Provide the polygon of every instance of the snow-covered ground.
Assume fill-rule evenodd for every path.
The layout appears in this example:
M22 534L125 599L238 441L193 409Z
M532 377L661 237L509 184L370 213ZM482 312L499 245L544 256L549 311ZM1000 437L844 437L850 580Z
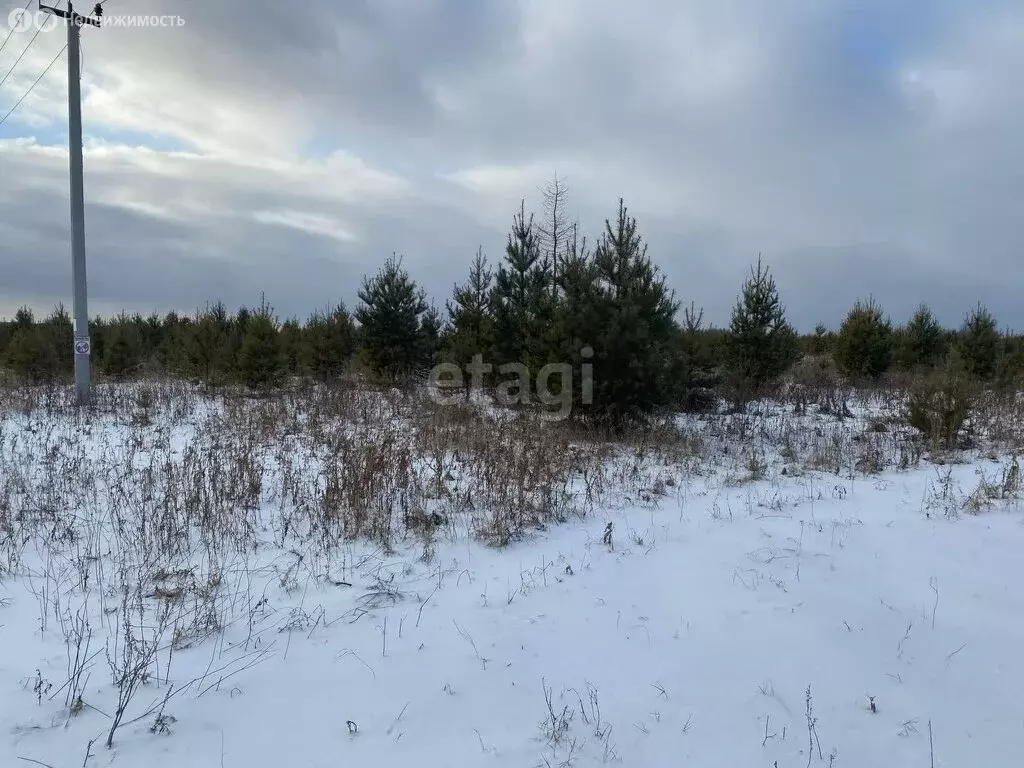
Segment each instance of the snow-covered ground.
M1017 766L1024 754L1024 592L1021 588L1024 518L1012 497L1018 478L1011 458L972 455L961 465L890 467L880 473L801 471L774 456L749 480L721 457L743 453L739 443L731 452L664 469L656 493L625 491L616 499L496 550L465 535L441 536L428 549L412 536L388 548L361 542L343 543L333 557L311 566L309 552L286 543L243 552L190 546L175 569L120 547L99 497L73 511L73 523L45 508L16 562L0 563L0 766L39 764L67 768L89 765L166 767L389 766L700 766L790 768L809 766ZM68 425L47 433L45 418L9 418L1 433L7 457L33 455L44 478L49 454L26 445L65 445L70 436L119 445L144 427ZM104 746L120 696L115 673L141 658L148 662L109 749ZM147 591L140 601L123 590L129 568ZM121 520L143 539L159 526ZM161 607L174 605L175 624L161 627ZM176 451L196 436L177 424ZM70 684L79 654L80 685ZM261 538L278 540L270 525Z

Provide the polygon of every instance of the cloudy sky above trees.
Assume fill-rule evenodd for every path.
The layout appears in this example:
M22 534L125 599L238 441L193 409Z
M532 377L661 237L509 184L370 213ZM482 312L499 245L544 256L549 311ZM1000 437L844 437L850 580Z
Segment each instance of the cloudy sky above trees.
M834 325L854 300L872 295L900 322L923 300L949 325L980 300L1005 324L1024 330L1024 4L1007 0L773 0L356 0L291 3L260 0L108 0L107 15L180 15L183 26L86 29L83 50L88 255L92 312L192 310L210 300L256 305L263 291L280 316L303 315L341 298L351 305L361 279L395 251L440 306L479 246L495 262L520 199L539 209L543 184L556 173L569 184L572 212L592 239L623 196L681 301L704 305L711 320L723 325L748 267L760 252L773 269L795 325L806 330L820 320ZM0 131L0 315L25 302L43 311L70 297L64 60L60 60ZM63 30L43 31L0 91L1 117L64 45ZM18 31L0 54L1 80L32 36ZM0 0L0 41L6 34L6 16L24 0Z

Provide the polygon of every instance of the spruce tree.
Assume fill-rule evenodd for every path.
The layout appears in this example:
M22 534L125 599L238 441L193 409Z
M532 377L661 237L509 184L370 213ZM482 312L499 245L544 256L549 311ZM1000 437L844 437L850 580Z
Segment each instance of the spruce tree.
M992 379L996 371L1001 343L1001 338L995 318L980 302L967 316L959 335L957 346L968 373L983 382Z
M858 300L843 321L835 343L834 358L839 370L852 379L877 378L887 371L892 362L893 336L891 323L873 299L865 303Z
M356 312L356 318L360 324L362 351L368 365L375 374L389 380L401 380L424 368L421 317L428 309L425 294L410 277L397 255L392 255L373 278L365 277L359 295L361 303Z
M286 363L280 343L278 326L270 307L263 301L258 311L254 313L247 313L245 320L245 335L239 348L238 357L238 372L241 382L250 389L265 392L280 386L286 374Z
M759 257L756 267L751 267L750 275L745 282L732 314L726 352L727 363L738 400L741 404L762 392L764 388L792 366L799 357L798 340L794 331L787 321L774 279Z

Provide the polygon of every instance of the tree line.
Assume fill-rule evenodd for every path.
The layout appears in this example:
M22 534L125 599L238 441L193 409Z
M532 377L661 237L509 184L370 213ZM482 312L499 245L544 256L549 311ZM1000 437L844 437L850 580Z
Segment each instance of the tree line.
M1001 331L993 315L979 303L956 331L943 328L925 305L918 308L904 325L895 326L873 299L858 301L835 332L820 324L812 334L798 335L790 324L775 279L759 257L742 283L728 328L708 328L695 304L683 308L649 253L637 223L622 200L593 244L565 217L566 189L557 179L545 192L544 207L539 218L522 206L513 218L502 258L494 265L478 250L464 281L454 286L442 310L432 303L395 254L362 283L354 312L341 303L313 313L309 318L279 320L267 301L230 313L220 301L190 315L122 315L92 321L93 363L98 374L118 381L153 375L186 378L209 386L242 385L256 391L269 391L296 377L329 382L355 372L392 385L417 381L441 362L462 369L483 362L489 371L480 381L486 388L500 385L502 366L514 364L536 372L553 363L572 365L572 377L555 382L572 393L546 391L550 382L527 380L523 400L544 403L546 395L571 395L576 416L618 427L662 411L706 408L723 395L740 404L769 393L801 359L812 359L855 382L876 381L890 371L952 370L990 386L1016 386L1024 372L1024 338ZM33 386L67 381L72 371L72 322L65 308L39 321L26 307L0 326L0 360L10 376Z

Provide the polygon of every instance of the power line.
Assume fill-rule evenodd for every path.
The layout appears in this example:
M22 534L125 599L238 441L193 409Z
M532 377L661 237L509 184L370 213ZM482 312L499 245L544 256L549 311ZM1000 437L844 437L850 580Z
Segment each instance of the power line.
M2 43L0 43L0 52L2 52L13 35L14 32L18 25L16 24L10 28L6 37ZM19 18L19 23L23 22L24 16L32 0L28 0L22 10L22 14Z
M0 121L0 128L4 125L8 119L27 97L57 61L67 48L66 43L44 70L36 79L25 93L4 116Z
M5 76L0 81L0 87L2 87L10 77L13 72L28 51L32 46L42 31L43 27L41 25L26 47Z

